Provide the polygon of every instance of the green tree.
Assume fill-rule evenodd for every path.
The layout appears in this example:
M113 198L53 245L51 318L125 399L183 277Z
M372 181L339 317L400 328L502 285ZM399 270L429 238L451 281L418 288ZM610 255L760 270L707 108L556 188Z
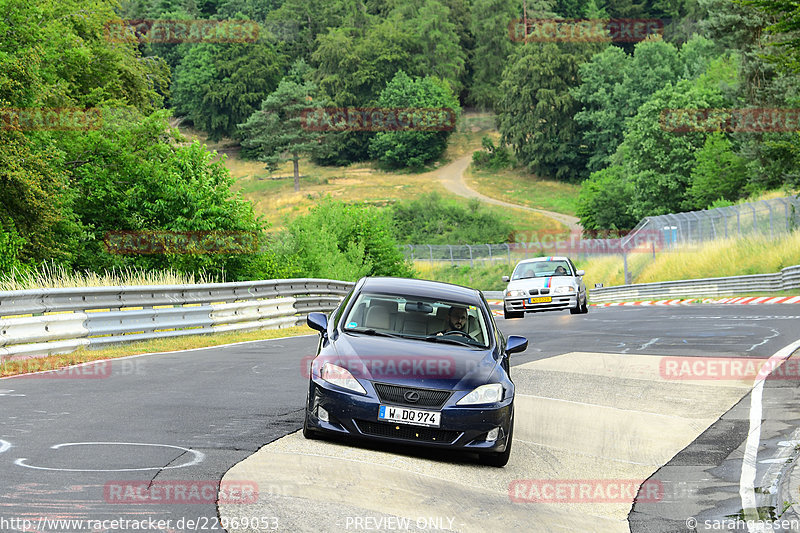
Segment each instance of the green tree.
M260 102L276 88L286 69L286 59L266 42L217 45L213 44L201 44L185 56L176 70L175 83L176 93L172 103L179 112L185 112L194 125L207 133L212 140L218 140L224 136L237 137L236 125L245 121L257 109Z
M370 154L388 167L397 168L409 167L419 169L425 164L441 156L447 145L450 130L428 132L420 131L380 132L370 141ZM457 117L460 113L460 107L448 84L430 76L423 78L412 79L401 70L383 90L378 100L378 106L388 108L447 108Z
M437 0L424 0L416 16L407 21L404 25L411 33L414 46L414 73L421 75L430 75L446 81L456 95L460 94L463 87L463 77L465 73L466 53L462 47L456 25L453 21L450 8Z
M517 16L516 8L518 3L514 0L475 0L472 10L471 28L475 41L475 50L471 57L471 68L473 72L473 81L468 100L479 108L488 109L493 109L499 94L499 85L507 59L512 50L512 43L508 31L509 23Z
M280 161L291 160L293 163L295 191L299 191L299 156L312 153L318 145L319 134L303 128L303 110L316 109L325 104L317 96L316 88L313 82L299 83L289 76L281 81L276 90L263 100L260 110L252 114L245 123L240 125L243 146L259 160L267 163L267 168L274 169Z
M146 269L173 269L185 272L225 272L229 279L248 278L247 269L253 258L251 253L209 254L115 254L104 245L106 233L116 231L228 232L244 232L259 237L263 226L255 217L250 203L231 193L232 179L221 161L212 162L214 154L196 142L188 145L178 131L169 128L167 111L162 110L149 116L133 113L115 115L99 129L63 140L62 144L70 173L71 188L70 205L79 225L80 241L75 252L74 267L93 270L130 266Z
M616 165L592 173L589 179L583 182L580 193L576 213L580 218L581 224L586 230L628 230L634 227L638 219L630 214L629 207L632 201L633 191L633 184L627 179L625 167Z
M697 109L730 107L731 102L723 92L725 86L735 83L737 75L735 61L722 58L712 63L707 72L695 80L681 80L675 85L670 84L656 93L640 107L638 113L630 123L623 142L614 158L617 164L624 164L634 185L631 212L638 218L646 216L678 212L692 208L693 202L687 196L692 170L696 163L695 154L705 143L706 133L702 131L676 132L661 123L661 112L665 109Z
M501 97L498 103L498 124L502 143L512 145L518 160L536 174L566 181L578 181L584 177L589 153L582 139L583 132L573 118L581 107L569 92L580 83L578 67L599 49L597 45L589 43L537 43L531 42L518 47L512 55L504 72L500 88Z
M746 161L732 150L732 144L722 132L714 132L707 136L703 147L695 153L695 165L691 173L691 184L688 192L694 203L695 209L706 209L716 200L721 199L732 201L738 200L742 194L747 181L747 166Z

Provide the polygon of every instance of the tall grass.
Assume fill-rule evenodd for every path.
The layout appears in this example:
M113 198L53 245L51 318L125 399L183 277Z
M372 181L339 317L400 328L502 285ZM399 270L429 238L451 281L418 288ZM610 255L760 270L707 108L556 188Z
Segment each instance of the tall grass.
M777 238L759 237L717 240L698 246L670 251L657 252L655 260L650 253L628 254L628 267L633 283L642 283L756 274L775 273L786 267L800 264L800 229ZM464 266L451 266L443 263L433 264L423 261L417 261L414 266L418 277L470 286L483 290L501 290L506 288L500 277L509 274L513 268L502 262L491 264L478 262L474 267ZM625 281L622 256L617 255L600 255L587 258L574 257L575 266L586 271L584 282L591 290L597 282L607 286L623 285Z
M786 267L800 264L800 231L795 231L779 238L755 237L740 239L727 239L710 242L694 249L681 250L659 254L656 260L645 267L635 281L642 283L660 281L768 273L775 273Z
M15 271L10 274L0 277L0 291L45 288L91 287L129 285L161 285L207 283L225 281L224 272L217 275L211 275L205 272L197 274L188 274L171 270L161 271L147 271L131 268L107 271L99 274L92 272L69 271L61 265L50 263L43 263L39 268L25 272Z

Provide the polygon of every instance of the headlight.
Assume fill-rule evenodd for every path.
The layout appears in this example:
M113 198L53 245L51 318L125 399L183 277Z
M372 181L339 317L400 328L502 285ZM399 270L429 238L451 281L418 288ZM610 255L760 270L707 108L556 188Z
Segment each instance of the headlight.
M506 296L509 297L523 297L527 296L527 291L523 290L510 290L506 291Z
M557 287L552 291L556 294L560 294L565 293L574 292L576 291L575 287L571 286L559 286L561 287Z
M496 403L502 400L503 396L503 388L501 384L497 383L498 384L489 384L480 386L476 388L460 400L458 401L456 405L470 405Z
M336 365L329 363L324 363L321 373L321 379L338 386L361 394L366 394L365 390L349 371Z

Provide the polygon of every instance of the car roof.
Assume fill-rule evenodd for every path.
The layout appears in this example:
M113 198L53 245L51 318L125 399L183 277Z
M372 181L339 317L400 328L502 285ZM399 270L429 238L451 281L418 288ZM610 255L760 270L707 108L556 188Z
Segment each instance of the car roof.
M427 297L445 300L460 301L477 305L481 300L479 292L475 289L449 283L418 279L387 277L362 277L363 283L360 290L364 291L414 297Z
M569 259L565 256L543 256L541 257L531 258L522 260L517 263L518 265L521 264L536 262L553 261L566 261Z

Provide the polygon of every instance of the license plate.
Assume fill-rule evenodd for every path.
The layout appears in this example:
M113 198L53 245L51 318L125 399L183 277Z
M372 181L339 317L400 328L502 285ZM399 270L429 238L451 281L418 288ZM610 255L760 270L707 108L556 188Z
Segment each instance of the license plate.
M440 427L440 421L441 413L437 411L429 411L392 406L387 406L381 405L379 408L378 419L383 421L396 422L413 425L432 427Z
M536 298L530 298L528 303L532 304L539 303L549 303L552 301L551 297L540 297Z

